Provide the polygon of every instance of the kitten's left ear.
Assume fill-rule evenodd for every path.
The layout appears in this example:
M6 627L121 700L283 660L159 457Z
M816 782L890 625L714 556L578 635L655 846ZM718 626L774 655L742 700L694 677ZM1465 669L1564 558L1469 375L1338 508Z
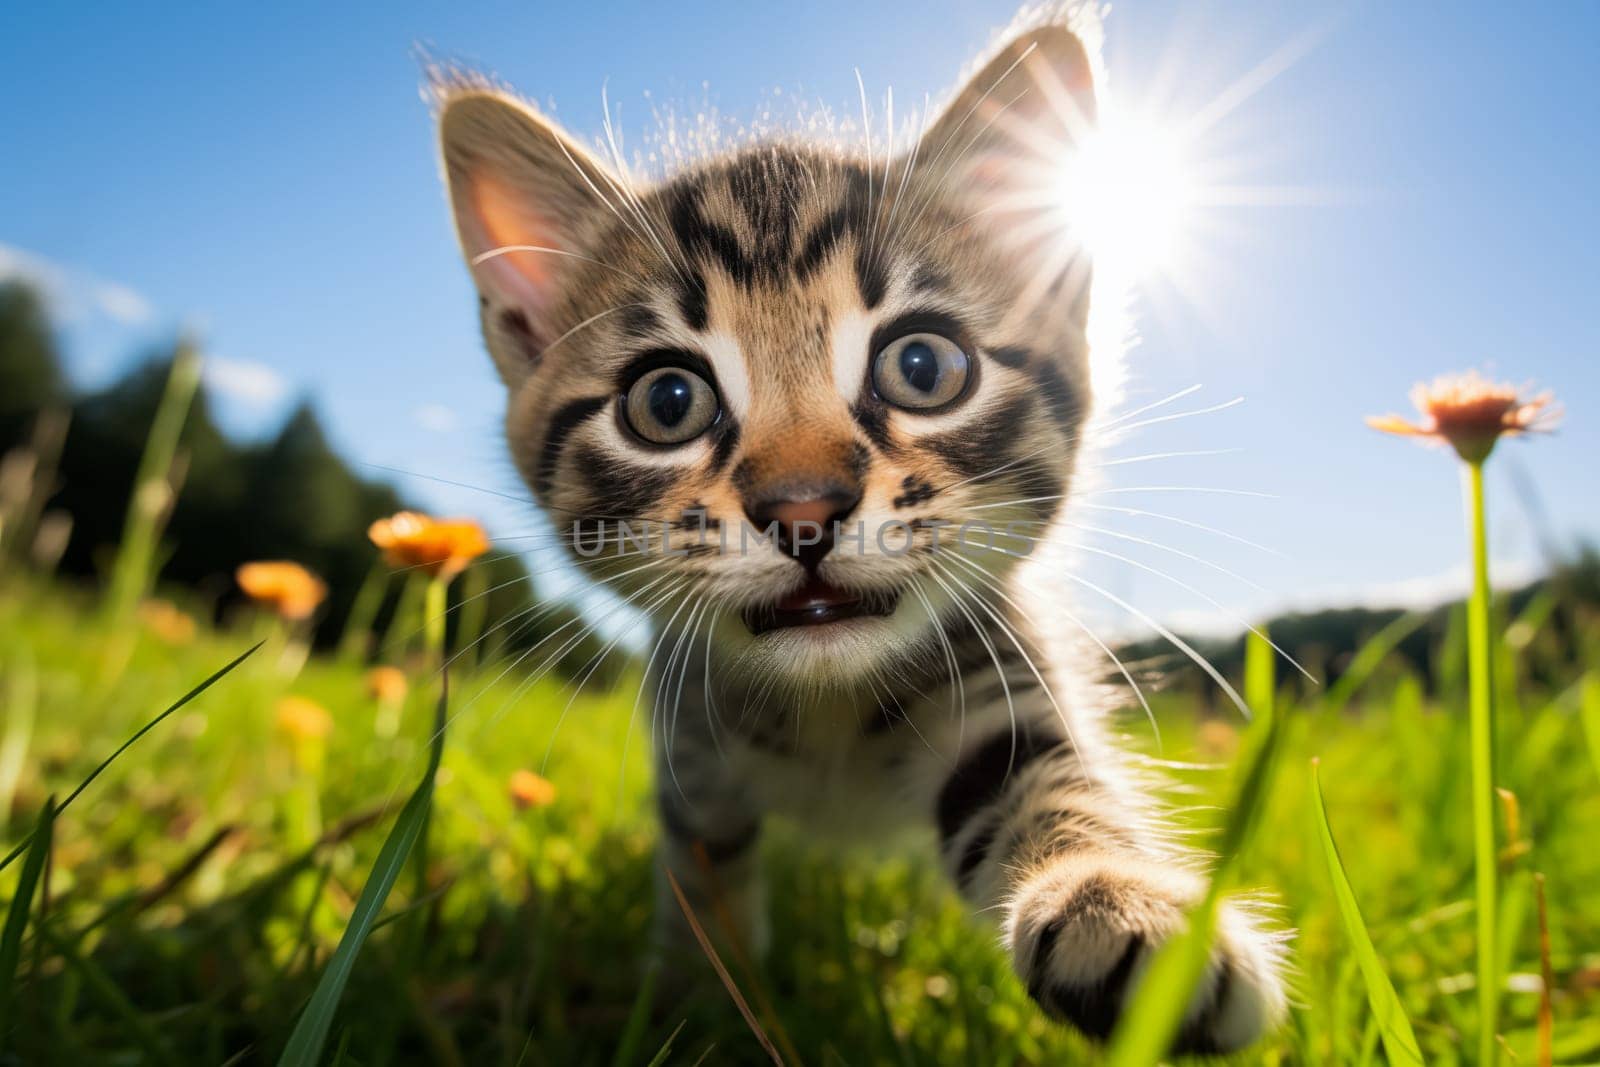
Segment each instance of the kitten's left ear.
M1065 26L1047 23L1021 32L969 79L918 144L916 167L925 168L942 182L968 186L971 191L1004 198L1020 209L1027 209L1031 195L1047 185L1064 160L1092 129L1096 113L1092 64L1081 39Z
M568 279L605 207L602 191L616 187L607 168L553 124L521 101L491 88L446 86L438 120L443 165L460 243L482 298L485 339L503 380L513 388L528 376L551 337L550 321Z

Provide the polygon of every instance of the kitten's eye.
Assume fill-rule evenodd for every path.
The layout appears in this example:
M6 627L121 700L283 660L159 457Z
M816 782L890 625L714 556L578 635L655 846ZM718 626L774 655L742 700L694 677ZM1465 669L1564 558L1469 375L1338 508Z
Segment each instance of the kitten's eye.
M630 386L623 398L624 416L630 428L646 441L662 445L674 445L684 443L700 435L715 422L719 409L716 393L705 379L693 371L675 366L662 366L645 373Z
M928 412L944 407L960 397L965 390L970 374L970 359L963 350L947 338L932 333L914 333L895 340L878 353L873 368L873 384L878 393L887 401L904 409Z

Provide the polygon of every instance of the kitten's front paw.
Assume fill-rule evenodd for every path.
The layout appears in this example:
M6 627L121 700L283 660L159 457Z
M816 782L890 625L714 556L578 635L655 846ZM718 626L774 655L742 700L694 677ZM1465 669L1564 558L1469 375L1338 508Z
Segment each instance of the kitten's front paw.
M1022 885L1009 910L1006 932L1015 967L1035 1000L1048 1012L1100 1040L1108 1037L1158 946L1182 926L1185 912L1203 889L1192 875L1139 860L1084 857L1042 871ZM1238 909L1225 904L1220 911L1210 965L1184 1017L1173 1052L1224 1053L1249 1045L1282 1016L1286 1001L1280 980L1278 942Z

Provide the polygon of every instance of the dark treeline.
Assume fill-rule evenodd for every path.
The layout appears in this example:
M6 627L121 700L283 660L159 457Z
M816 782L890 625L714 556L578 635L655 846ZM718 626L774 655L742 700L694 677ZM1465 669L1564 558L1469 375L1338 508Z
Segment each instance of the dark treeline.
M1466 605L1458 600L1416 613L1396 609L1352 607L1282 615L1264 624L1273 640L1324 686L1334 684L1351 665L1359 650L1390 626L1409 615L1416 625L1400 625L1404 631L1387 660L1390 670L1397 663L1414 673L1430 691L1450 690L1465 684L1464 635ZM1546 578L1496 595L1495 610L1499 626L1513 627L1520 621L1529 632L1507 635L1526 644L1519 661L1525 680L1552 687L1571 681L1571 663L1582 662L1592 646L1596 614L1600 609L1600 550L1584 545L1569 559L1555 566ZM1178 687L1219 697L1214 684L1180 652L1163 639L1151 638L1120 649L1122 657L1164 687ZM1186 640L1228 677L1243 676L1244 635L1219 641L1190 636ZM1306 681L1290 666L1280 665L1279 678L1304 690Z
M299 404L274 436L259 442L234 442L216 426L203 384L195 397L181 435L181 487L165 531L160 582L189 586L220 615L238 600L232 572L240 563L257 559L290 559L308 567L328 582L329 596L317 618L316 640L325 647L339 639L357 593L378 556L365 531L373 521L408 505L391 486L359 477L331 448L312 405ZM71 515L71 535L59 565L69 575L104 577L119 541L136 472L174 357L175 346L148 352L119 380L100 393L76 392L62 369L47 312L39 296L25 285L0 284L0 454L28 445L41 412L69 413L53 495L47 505ZM526 612L534 597L526 571L518 557L493 554L480 561L490 624ZM574 609L562 605L528 624L505 626L506 650L523 650L574 618ZM591 640L577 643L562 659L568 674L602 647ZM395 608L401 583L393 581L378 622L386 625ZM545 647L559 647L580 630L574 623Z

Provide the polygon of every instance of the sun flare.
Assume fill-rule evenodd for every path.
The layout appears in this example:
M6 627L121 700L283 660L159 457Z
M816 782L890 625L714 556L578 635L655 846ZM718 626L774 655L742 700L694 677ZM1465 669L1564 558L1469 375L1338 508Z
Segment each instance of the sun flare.
M1089 249L1098 269L1132 281L1174 270L1193 220L1197 197L1197 181L1185 140L1171 127L1139 115L1109 111L1102 115L1100 125L1060 164L1057 193L1069 232Z

